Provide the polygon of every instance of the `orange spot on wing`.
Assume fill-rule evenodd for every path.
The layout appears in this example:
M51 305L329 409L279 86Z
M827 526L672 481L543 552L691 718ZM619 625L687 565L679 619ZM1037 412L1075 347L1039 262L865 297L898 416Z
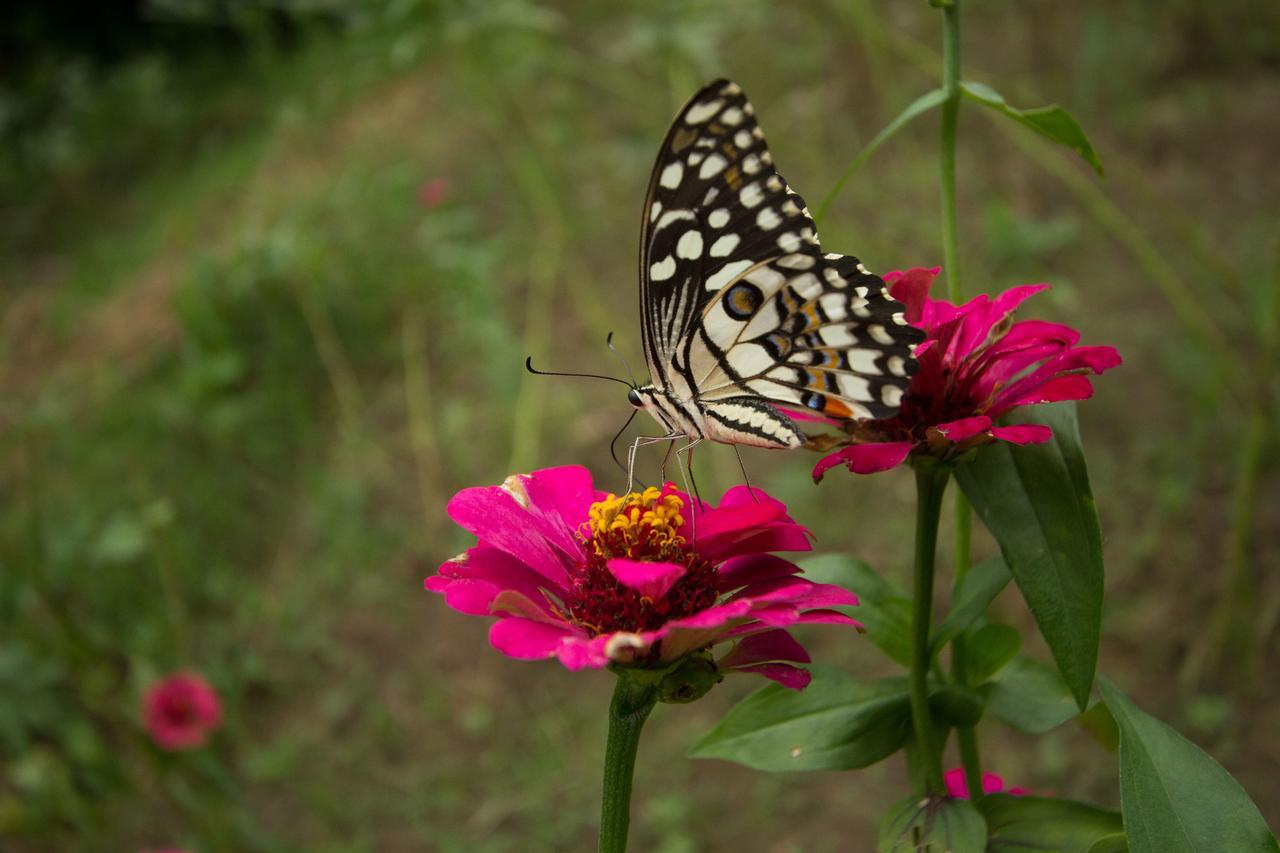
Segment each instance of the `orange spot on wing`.
M848 419L852 417L852 411L849 407L839 400L828 396L823 409L823 413L829 417Z

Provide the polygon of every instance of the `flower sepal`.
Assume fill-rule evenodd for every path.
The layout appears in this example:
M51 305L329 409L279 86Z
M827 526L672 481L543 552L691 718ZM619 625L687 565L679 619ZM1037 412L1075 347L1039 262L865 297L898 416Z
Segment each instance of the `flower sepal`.
M703 697L725 677L708 650L702 650L683 657L665 666L655 667L644 667L615 663L608 666L620 679L628 681L631 687L639 692L654 691L657 701L672 704L687 704Z

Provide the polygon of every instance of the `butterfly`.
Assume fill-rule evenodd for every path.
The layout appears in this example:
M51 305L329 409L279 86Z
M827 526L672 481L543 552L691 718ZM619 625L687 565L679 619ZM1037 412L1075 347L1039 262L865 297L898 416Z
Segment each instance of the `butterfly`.
M720 78L698 91L677 115L659 150L643 210L640 259L642 339L651 384L631 388L628 402L649 412L668 432L664 438L687 437L693 445L702 440L778 449L798 448L807 440L788 411L837 421L895 416L916 363L913 354L924 333L906 323L902 305L889 296L883 281L852 256L822 252L810 211L777 171L751 104L738 84Z

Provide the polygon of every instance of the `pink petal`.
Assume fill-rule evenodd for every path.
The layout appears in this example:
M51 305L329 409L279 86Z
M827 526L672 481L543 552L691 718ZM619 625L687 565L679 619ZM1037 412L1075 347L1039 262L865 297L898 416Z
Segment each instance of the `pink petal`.
M840 419L832 418L819 414L812 410L798 407L790 407L783 405L773 404L777 408L793 420L805 422L818 423L829 425L837 425L841 423Z
M995 312L1003 316L1011 313L1017 309L1025 300L1038 293L1050 289L1050 285L1046 283L1039 283L1035 284L1020 285L1006 290L997 296L992 304Z
M941 269L940 267L928 268L917 267L904 271L890 271L883 276L892 297L906 306L906 320L913 325L920 325L931 285Z
M582 466L569 465L534 471L524 484L533 508L550 519L562 522L553 527L575 534L577 525L587 519L589 506L596 498L590 472Z
M1051 378L1036 387L1027 390L1015 399L1010 400L1002 397L997 406L1001 412L1025 405L1032 405L1072 400L1084 400L1092 396L1093 390L1090 377L1074 374ZM993 411L998 410L993 406Z
M552 611L543 597L533 601L522 593L512 590L503 590L489 604L490 615L515 616L562 626L566 622L561 615Z
M747 636L737 643L734 648L716 663L722 668L733 668L774 661L786 661L808 663L811 659L807 652L790 634L783 630L775 629Z
M655 633L661 637L661 658L665 661L673 660L694 649L701 648L721 641L734 626L748 618L751 608L750 602L733 601L714 606L691 616L669 622Z
M723 603L683 618L668 622L665 628L670 629L696 629L719 628L732 620L744 617L751 612L752 606L750 602L737 600Z
M855 606L860 602L853 592L833 584L815 583L799 577L782 577L761 581L747 586L733 596L732 601L744 600L751 601L754 605L783 602L810 607Z
M957 443L986 431L991 425L991 419L986 416L974 416L936 425L935 429L947 439Z
M546 658L555 656L565 642L580 634L566 625L559 626L517 617L502 618L491 627L489 637L491 645L499 651L513 658L527 660Z
M839 611L824 609L815 609L806 611L800 614L795 624L833 624L852 625L860 630L865 627L861 622Z
M796 574L802 571L799 567L788 561L770 554L753 554L730 559L719 567L717 586L719 591L726 592L759 581Z
M944 782L951 797L961 799L967 799L968 795L967 784L963 768L950 768L944 772Z
M717 507L700 512L693 521L687 519L682 535L692 538L700 555L714 562L720 562L739 555L776 551L802 551L811 549L808 531L788 517L784 504L761 491L739 486L728 490Z
M1026 445L1042 443L1052 438L1053 434L1052 429L1048 426L1036 424L1027 424L1023 425L999 426L992 428L991 433L994 438L1011 443L1021 445Z
M733 670L734 672L759 674L776 682L790 689L801 690L808 686L811 680L811 675L807 670L784 663L766 663L752 666L737 668Z
M914 442L885 442L849 446L825 457L813 468L813 477L816 482L821 480L826 471L840 464L845 464L855 474L871 474L890 469L902 463L906 458L914 446Z
M437 576L426 581L438 581L439 589L432 590L443 593L447 606L464 614L485 616L491 615L490 606L501 590L492 583L468 578L455 579L441 578Z
M687 570L683 565L665 562L646 562L622 558L614 558L607 561L607 568L620 583L655 601L662 598Z
M507 553L487 545L480 545L470 549L463 555L442 565L437 576L427 579L425 586L432 591L445 592L451 582L462 579L487 582L499 591L508 589L517 591L533 601L546 600L541 590L545 589L561 599L566 594L563 586L538 573ZM462 610L468 613L475 612L470 610Z
M800 616L800 609L795 605L789 602L779 602L754 609L750 615L766 626L778 628L788 627L797 623Z
M601 635L596 637L574 636L566 639L556 651L556 655L563 666L571 671L577 671L584 668L602 668L608 665L610 660L606 653L607 644L612 635Z
M565 537L559 534L549 537L545 520L520 503L514 495L500 487L475 487L462 490L452 498L447 506L448 515L460 526L477 536L481 543L500 549L558 584L566 582L565 553L555 543L564 544ZM576 543L572 546L580 551Z

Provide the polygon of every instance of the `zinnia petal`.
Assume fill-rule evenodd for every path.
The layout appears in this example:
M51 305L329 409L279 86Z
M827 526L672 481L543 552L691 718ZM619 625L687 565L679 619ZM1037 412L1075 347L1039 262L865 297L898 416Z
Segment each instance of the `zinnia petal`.
M957 443L984 432L990 428L992 422L990 417L983 416L971 417L939 424L934 428L947 439Z
M733 669L735 672L759 674L793 690L802 690L811 682L812 676L807 670L786 663L765 663Z
M859 444L846 447L823 458L813 469L813 477L816 482L821 480L826 471L841 464L845 464L855 474L871 474L890 469L902 463L907 457L914 446L914 441Z
M1020 445L1038 444L1050 440L1053 436L1052 429L1046 425L1034 424L1025 424L1023 425L999 426L992 428L991 433L993 437L999 440Z
M579 633L567 625L555 625L519 617L501 618L491 626L489 637L492 646L510 657L527 660L554 657L565 642Z
M646 562L622 558L614 558L607 561L607 568L619 582L644 596L654 600L661 599L667 592L687 571L683 565L665 562Z
M922 320L931 284L941 270L941 267L927 268L916 267L905 271L894 270L886 273L883 277L892 297L906 306L905 317L910 324L919 326Z
M751 554L730 559L720 566L718 574L718 586L721 592L727 592L754 582L797 574L801 572L800 567L788 561L770 554Z
M716 662L722 668L733 668L768 662L784 661L808 663L811 659L806 650L785 630L773 629L745 637L727 654Z

